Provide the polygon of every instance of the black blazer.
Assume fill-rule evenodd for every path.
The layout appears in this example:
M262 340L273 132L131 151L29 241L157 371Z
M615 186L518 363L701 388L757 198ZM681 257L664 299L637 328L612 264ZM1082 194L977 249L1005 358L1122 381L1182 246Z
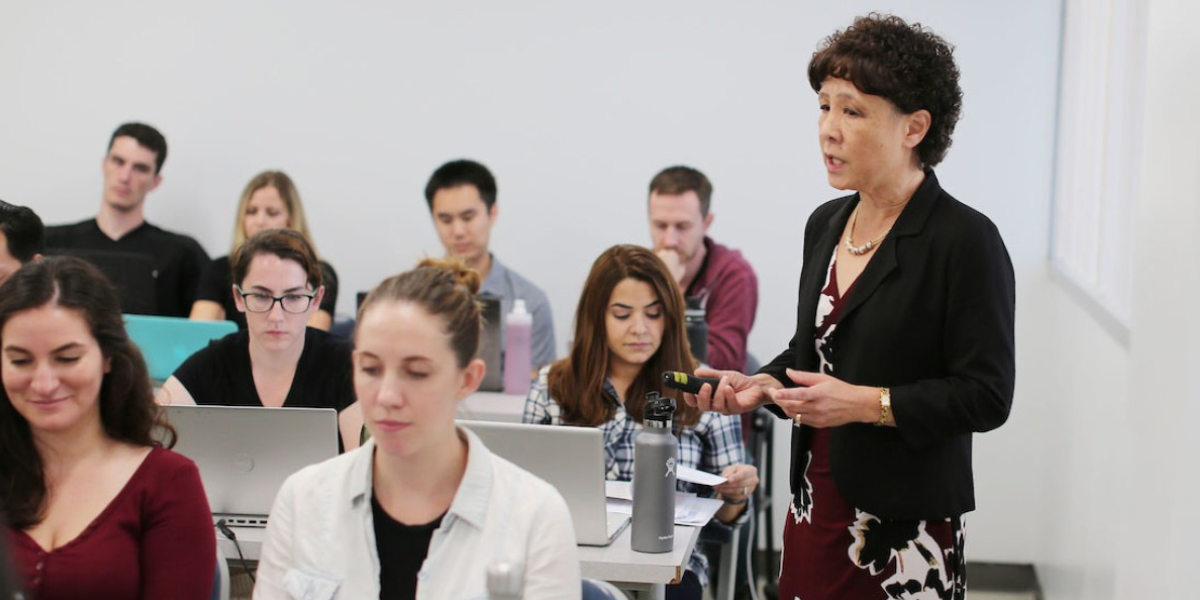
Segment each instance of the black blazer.
M891 388L892 409L897 427L879 427L869 424L847 424L830 430L830 468L837 487L852 505L877 516L898 519L931 519L958 516L975 508L971 461L971 434L996 428L1005 422L1011 407L1015 374L1014 339L1015 282L1011 261L997 229L989 219L942 191L933 172L927 169L925 179L852 288L831 339L833 376L853 384ZM814 342L815 318L820 291L825 282L830 259L859 196L855 194L825 203L814 211L806 226L796 331L788 349L760 370L794 388L784 369L819 370ZM792 491L798 492L806 465L809 427L793 428Z

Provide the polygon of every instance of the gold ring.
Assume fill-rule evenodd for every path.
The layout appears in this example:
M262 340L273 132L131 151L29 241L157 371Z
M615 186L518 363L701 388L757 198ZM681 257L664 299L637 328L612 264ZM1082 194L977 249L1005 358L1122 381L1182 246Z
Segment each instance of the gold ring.
M803 424L802 421L802 415L798 413L792 418L795 426L800 426Z

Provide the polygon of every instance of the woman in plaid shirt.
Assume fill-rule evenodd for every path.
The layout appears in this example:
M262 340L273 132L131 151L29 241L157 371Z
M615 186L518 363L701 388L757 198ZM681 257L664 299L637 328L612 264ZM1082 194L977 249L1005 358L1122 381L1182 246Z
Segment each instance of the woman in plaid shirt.
M684 324L684 302L679 288L661 260L648 249L631 245L615 245L596 260L586 282L575 317L575 330L570 355L542 369L531 389L524 408L523 421L529 423L599 427L605 434L607 478L611 480L630 481L633 474L634 437L640 430L646 394L652 391L678 400L675 424L679 464L724 476L729 481L713 488L726 503L715 516L718 521L731 524L745 513L747 499L758 483L757 468L746 464L739 417L701 411L681 401L678 392L664 388L661 377L663 371L693 372L697 365L688 348ZM694 551L681 584L667 586L667 599L699 599L707 579L707 560L701 552ZM679 481L680 491L704 492L695 485Z

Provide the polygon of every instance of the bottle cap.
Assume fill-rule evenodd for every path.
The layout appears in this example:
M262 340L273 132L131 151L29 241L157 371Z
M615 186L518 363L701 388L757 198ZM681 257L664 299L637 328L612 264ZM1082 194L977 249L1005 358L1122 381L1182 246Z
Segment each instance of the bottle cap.
M646 403L643 415L643 420L650 421L648 420L669 422L673 419L673 415L676 409L676 403L674 398L661 396L658 392L650 391L646 396Z
M487 587L490 594L506 597L518 598L522 590L521 574L511 563L499 561L492 564L487 570Z

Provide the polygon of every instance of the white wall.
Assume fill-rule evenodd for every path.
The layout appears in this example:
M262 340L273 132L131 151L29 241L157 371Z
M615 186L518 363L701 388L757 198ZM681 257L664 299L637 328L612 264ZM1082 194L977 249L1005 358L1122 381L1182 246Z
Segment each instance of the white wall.
M1127 480L1118 479L1119 516L1116 589L1118 598L1196 598L1195 571L1200 552L1195 542L1200 532L1193 517L1200 495L1200 484L1194 465L1200 453L1196 432L1199 415L1195 378L1200 367L1200 351L1196 344L1200 323L1195 307L1200 290L1200 270L1193 261L1200 251L1196 233L1200 224L1200 119L1191 100L1200 95L1200 82L1195 67L1200 56L1200 43L1191 24L1200 18L1200 5L1180 0L1152 0L1149 4L1143 150L1138 220L1130 368L1131 379L1119 427L1111 429L1114 438L1125 440L1117 475L1129 475Z
M100 200L100 161L110 132L122 120L139 119L160 126L171 144L162 187L148 199L151 221L193 234L213 255L226 253L235 202L245 181L264 168L281 168L293 175L302 191L319 247L342 275L341 311L350 312L353 293L440 251L421 193L428 174L447 158L474 157L491 166L499 180L501 218L493 239L498 257L544 286L555 309L560 348L564 348L579 287L593 258L611 243L646 242L645 187L658 168L680 162L703 169L715 183L713 236L744 251L760 273L760 308L750 347L763 360L783 348L793 331L802 224L813 207L836 194L825 183L815 140L816 103L804 77L806 62L820 39L868 10L888 10L929 25L956 45L966 97L964 114L940 177L948 191L993 217L1006 240L1018 273L1018 395L1010 424L977 440L976 461L979 511L970 517L970 558L1028 562L1033 554L1039 498L1029 493L1030 470L1039 471L1045 443L1038 418L1048 401L1031 375L1042 330L1039 308L1028 300L1044 281L1059 30L1059 3L1029 0L984 5L947 0L741 5L711 1L683 4L616 2L590 6L545 2L404 4L365 0L341 3L217 1L185 4L119 0L104 2L5 3L0 8L0 147L0 198L33 206L52 224L93 215Z
M1200 555L1194 511L1200 499L1200 481L1193 466L1200 455L1196 432L1200 412L1194 380L1200 361L1195 341L1200 332L1195 300L1200 291L1200 273L1194 261L1200 249L1196 234L1200 224L1200 120L1193 106L1200 89L1195 69L1200 48L1193 26L1200 12L1196 3L1177 0L1151 0L1147 5L1146 69L1125 85L1145 87L1140 158L1128 167L1140 174L1141 184L1136 196L1137 214L1132 322L1128 347L1118 345L1058 284L1048 281L1035 294L1044 344L1024 348L1033 361L1038 393L1048 406L1041 435L1047 446L1043 467L1031 484L1043 501L1037 514L1036 565L1048 600L1191 599L1196 597L1195 571Z
M1103 600L1113 598L1118 539L1114 534L1126 509L1120 483L1127 475L1117 470L1129 440L1120 435L1125 394L1130 382L1129 353L1082 308L1078 298L1048 273L1024 295L1025 305L1033 304L1036 343L1027 344L1019 375L1027 384L1026 403L1036 405L1037 426L1028 432L1027 442L1036 452L1038 460L1026 466L1019 487L1030 501L1026 514L1034 528L1035 565L1047 600Z

